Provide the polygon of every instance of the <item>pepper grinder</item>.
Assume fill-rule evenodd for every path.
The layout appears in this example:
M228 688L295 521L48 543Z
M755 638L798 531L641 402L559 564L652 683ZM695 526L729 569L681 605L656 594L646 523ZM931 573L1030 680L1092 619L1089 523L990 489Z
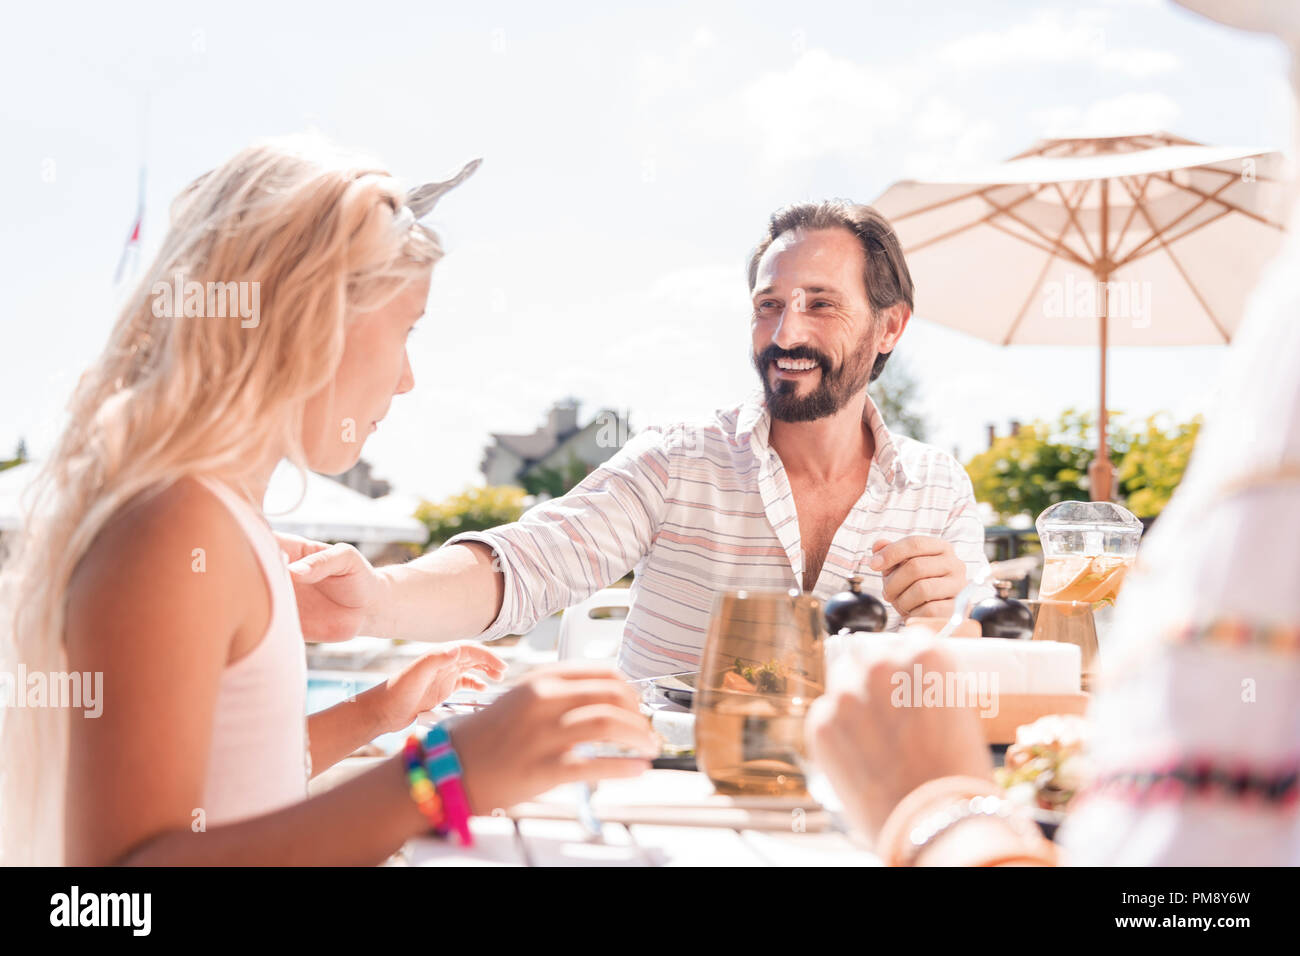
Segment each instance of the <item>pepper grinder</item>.
M834 595L825 604L825 614L827 633L831 635L853 632L881 632L886 629L887 613L884 603L874 596L861 590L863 576L853 575L848 580L849 590Z
M972 610L970 617L980 623L982 636L1015 639L1029 639L1034 630L1034 616L1027 606L1011 596L1014 586L1013 581L998 579L993 582L997 596L982 600Z

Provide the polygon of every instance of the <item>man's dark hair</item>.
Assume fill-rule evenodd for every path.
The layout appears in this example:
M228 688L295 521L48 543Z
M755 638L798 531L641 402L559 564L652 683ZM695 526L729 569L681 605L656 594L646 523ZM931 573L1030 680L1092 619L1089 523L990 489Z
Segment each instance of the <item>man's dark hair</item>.
M865 263L864 282L873 316L902 301L910 311L913 307L913 284L898 237L887 219L872 207L845 200L827 200L815 203L809 202L787 205L771 215L765 234L753 252L748 265L749 290L753 290L761 257L778 237L791 230L802 229L806 231L833 228L847 229L857 238L864 252ZM881 353L876 357L870 377L872 382L881 374L891 353Z

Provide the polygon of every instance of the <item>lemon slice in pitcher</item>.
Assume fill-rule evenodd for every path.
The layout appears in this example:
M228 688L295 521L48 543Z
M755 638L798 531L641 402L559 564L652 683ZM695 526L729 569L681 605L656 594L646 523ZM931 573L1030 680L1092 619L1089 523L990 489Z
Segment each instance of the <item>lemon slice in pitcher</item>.
M1091 558L1084 555L1068 555L1048 558L1045 562L1039 590L1040 600L1078 600L1071 594L1089 573L1092 566Z
M1091 570L1081 585L1086 584L1089 589L1078 600L1094 603L1114 601L1129 565L1129 561L1123 557L1112 555L1101 555L1093 558Z

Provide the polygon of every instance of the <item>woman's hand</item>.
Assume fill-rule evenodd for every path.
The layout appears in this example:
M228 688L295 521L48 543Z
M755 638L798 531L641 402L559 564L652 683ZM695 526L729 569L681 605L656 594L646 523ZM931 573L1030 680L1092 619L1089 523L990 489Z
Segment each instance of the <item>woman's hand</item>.
M506 663L482 645L471 643L457 643L441 647L421 657L403 671L367 693L375 695L375 703L381 724L386 732L401 730L414 722L419 714L438 706L458 689L485 690L486 684L472 674L476 671L483 673L488 679L499 680L505 673Z
M290 535L276 534L278 541L290 560L289 569L293 581L303 633L311 641L341 641L374 629L376 610L383 607L386 597L386 580L355 547L344 543L329 545Z
M464 787L472 811L478 815L513 805L563 783L636 776L649 768L649 758L659 752L659 742L646 716L640 712L638 695L614 669L586 665L559 665L530 672L523 681L491 706L449 724L452 741L462 761ZM613 743L647 756L623 758L576 756L572 748L581 743Z
M930 779L954 775L990 778L992 770L991 758L973 707L911 706L912 694L905 694L903 706L893 703L898 674L915 681L918 664L922 674L946 674L956 667L949 655L930 645L895 658L881 658L868 663L845 661L845 669L833 676L828 691L811 705L806 724L807 742L813 762L825 772L853 826L872 841L891 811L905 795Z

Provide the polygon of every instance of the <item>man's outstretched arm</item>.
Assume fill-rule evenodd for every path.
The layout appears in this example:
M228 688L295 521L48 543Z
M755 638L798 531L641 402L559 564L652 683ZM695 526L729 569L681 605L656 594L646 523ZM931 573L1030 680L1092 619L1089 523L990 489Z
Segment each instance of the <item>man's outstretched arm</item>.
M291 565L305 637L312 640L341 640L359 633L412 640L446 640L524 632L543 617L578 602L629 572L649 549L663 518L670 465L663 435L653 430L637 434L622 450L563 497L537 505L516 522L487 531L457 535L440 549L403 565L374 569L352 546L304 543Z
M449 545L406 564L375 569L351 544L330 545L277 535L293 562L288 566L293 580L304 637L313 641L342 641L359 634L416 640L452 640L478 634L491 624L500 610L505 583L489 546L476 543Z

